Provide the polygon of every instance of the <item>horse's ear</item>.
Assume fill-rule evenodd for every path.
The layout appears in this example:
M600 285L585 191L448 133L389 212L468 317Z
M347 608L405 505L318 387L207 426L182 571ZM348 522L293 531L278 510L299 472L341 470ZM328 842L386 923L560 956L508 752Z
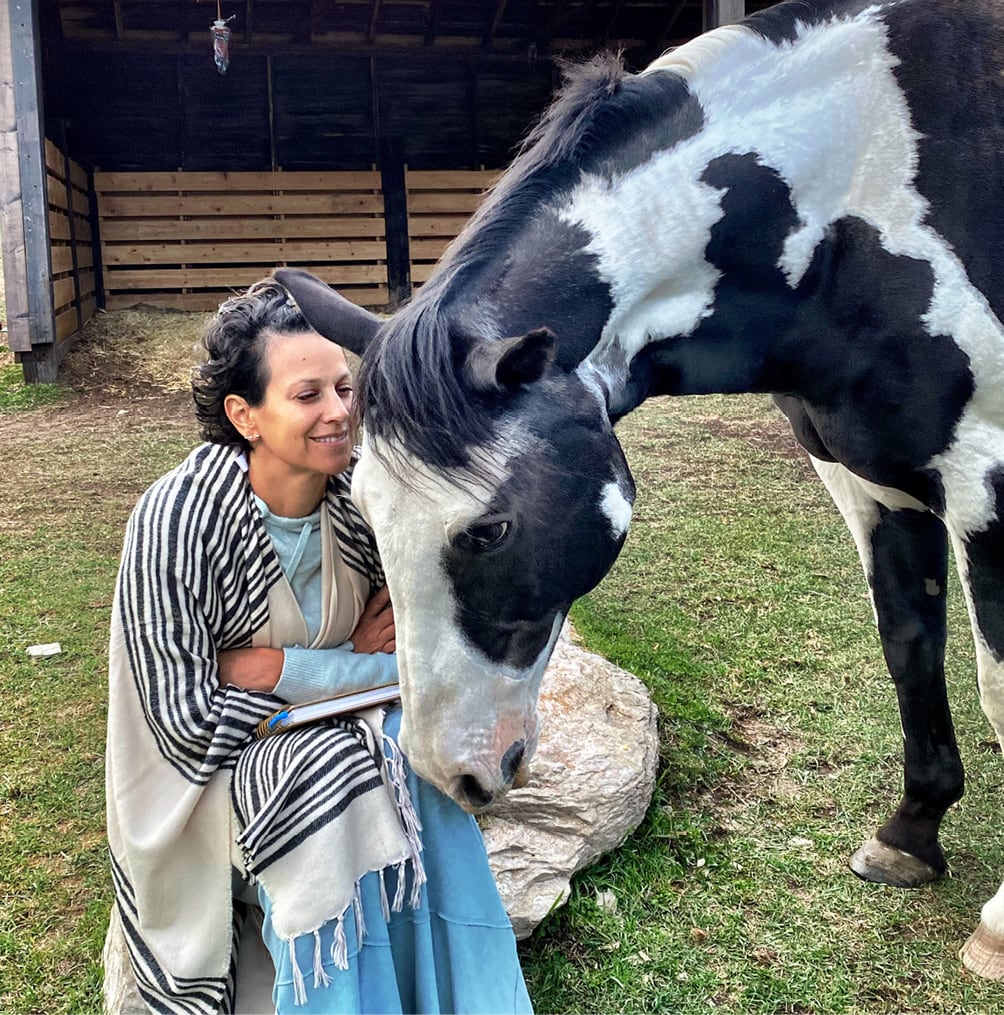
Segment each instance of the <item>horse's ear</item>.
M273 276L293 297L310 326L320 334L360 356L382 323L378 316L350 302L310 272L294 268L279 268L273 271Z
M554 359L556 343L555 335L548 328L538 328L524 335L493 341L478 342L469 350L464 367L465 377L472 390L489 392L507 390L533 383L541 378Z

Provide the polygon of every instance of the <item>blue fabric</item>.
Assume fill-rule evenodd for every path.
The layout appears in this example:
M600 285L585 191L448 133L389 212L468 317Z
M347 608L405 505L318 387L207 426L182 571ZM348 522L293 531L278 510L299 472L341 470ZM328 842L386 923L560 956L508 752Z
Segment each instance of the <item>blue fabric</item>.
M392 913L389 925L383 920L378 872L365 875L360 884L366 931L360 944L351 910L343 922L348 943L349 969L339 969L330 958L335 923L321 927L321 954L330 985L314 984L315 938L310 934L296 941L296 960L306 982L307 1003L296 1006L289 945L273 933L268 895L259 887L259 898L264 911L263 937L277 969L273 998L278 1014L400 1013L531 1013L532 1009L517 955L515 938L491 873L481 833L473 817L418 777L408 768L408 785L422 824L423 860L428 877L420 907ZM401 711L393 709L386 718L385 731L397 740ZM388 896L394 899L396 871L383 872Z

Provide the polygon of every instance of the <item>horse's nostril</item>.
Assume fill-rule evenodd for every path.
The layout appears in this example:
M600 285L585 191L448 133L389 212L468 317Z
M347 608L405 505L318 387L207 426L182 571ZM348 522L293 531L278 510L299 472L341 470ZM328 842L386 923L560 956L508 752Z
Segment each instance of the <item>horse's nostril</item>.
M484 789L477 779L470 774L459 777L458 784L459 793L465 798L472 808L478 809L486 807L494 800L494 794Z
M516 742L506 751L501 760L500 766L502 775L504 780L507 785L512 783L516 775L525 753L525 743L522 739Z

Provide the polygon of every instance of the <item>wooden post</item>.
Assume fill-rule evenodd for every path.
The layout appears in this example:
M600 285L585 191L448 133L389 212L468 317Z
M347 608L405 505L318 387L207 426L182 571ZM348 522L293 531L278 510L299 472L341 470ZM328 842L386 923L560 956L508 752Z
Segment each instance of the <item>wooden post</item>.
M399 138L386 138L381 138L381 153L380 166L383 195L386 236L388 286L391 307L396 307L411 296L410 249L407 198L403 146Z
M27 381L53 382L56 378L58 359L51 285L51 246L46 189L42 92L39 59L38 0L8 0L2 6L0 33L0 129L2 136L0 163L1 204L0 223L3 236L5 289L8 310L9 346L18 354Z
M745 16L745 0L703 0L704 18L704 29L709 30L724 25L737 23L743 20Z

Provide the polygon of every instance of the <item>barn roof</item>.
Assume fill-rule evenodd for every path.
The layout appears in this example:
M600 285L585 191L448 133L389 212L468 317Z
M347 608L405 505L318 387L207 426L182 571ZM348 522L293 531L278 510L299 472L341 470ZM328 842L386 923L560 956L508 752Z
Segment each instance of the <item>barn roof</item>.
M528 61L558 53L579 53L609 47L622 48L640 64L703 30L705 0L470 0L219 0L177 0L168 3L145 0L57 0L49 5L47 30L56 34L67 47L134 49L180 52L204 50L210 25L219 12L231 27L233 47L255 52L289 52L293 49L382 54L406 52L410 54L479 53Z

